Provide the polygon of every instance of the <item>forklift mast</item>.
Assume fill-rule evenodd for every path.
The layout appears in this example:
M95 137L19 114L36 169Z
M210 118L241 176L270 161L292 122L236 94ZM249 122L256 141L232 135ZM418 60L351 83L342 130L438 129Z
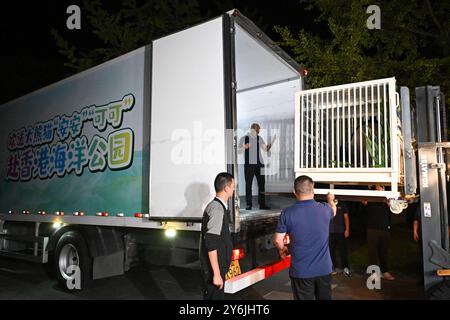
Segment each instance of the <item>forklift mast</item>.
M450 269L449 239L448 226L448 196L447 191L449 180L449 158L450 144L447 140L447 128L445 100L439 86L416 87L415 93L416 97L416 136L417 142L420 202L420 222L422 234L422 242L424 281L424 287L427 297L435 287L440 285L446 279L438 275L438 269ZM403 93L409 98L407 88L402 87Z

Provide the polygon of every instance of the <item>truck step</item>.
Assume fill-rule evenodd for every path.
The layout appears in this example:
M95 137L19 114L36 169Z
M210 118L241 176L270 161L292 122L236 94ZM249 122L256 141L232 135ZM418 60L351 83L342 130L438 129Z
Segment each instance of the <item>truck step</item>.
M37 236L21 235L15 235L4 233L0 233L0 256L21 260L44 264L48 262L48 253L46 249L49 239L48 237ZM21 252L6 250L4 244L5 240L12 241L30 243L34 245L34 248L28 252Z

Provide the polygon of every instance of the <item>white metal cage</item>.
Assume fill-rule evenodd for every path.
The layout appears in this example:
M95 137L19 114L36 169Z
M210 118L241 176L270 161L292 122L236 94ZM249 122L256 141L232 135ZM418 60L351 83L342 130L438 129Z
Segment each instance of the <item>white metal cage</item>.
M296 94L295 125L295 168L296 176L305 174L311 177L314 181L336 185L361 185L380 184L390 187L384 192L372 192L368 190L335 190L335 194L342 194L359 196L383 196L397 199L399 196L398 187L401 182L401 143L400 122L397 116L397 108L399 104L399 98L395 88L396 82L395 78L382 79L302 91ZM317 193L325 193L329 190L316 190Z

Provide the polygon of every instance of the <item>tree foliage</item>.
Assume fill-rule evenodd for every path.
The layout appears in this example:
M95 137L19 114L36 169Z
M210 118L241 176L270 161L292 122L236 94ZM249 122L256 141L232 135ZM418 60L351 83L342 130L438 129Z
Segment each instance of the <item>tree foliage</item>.
M126 0L122 1L120 8L107 9L106 5L100 0L84 0L82 7L84 22L83 29L91 30L95 38L95 45L83 51L77 46L69 42L61 33L54 29L50 32L55 38L61 54L65 56L67 61L64 66L78 72L113 58L149 43L154 39L197 23L201 20L200 9L197 0L184 1L180 0L156 0L148 1Z
M317 23L325 23L328 27L328 35L320 34L313 29L301 29L296 36L288 26L275 26L282 39L280 44L292 52L298 62L306 66L310 72L306 82L312 87L318 87L395 76L399 84L412 88L429 84L440 85L447 97L450 97L450 36L450 20L448 14L450 10L450 2L446 1L415 0L407 1L400 0L382 1L378 3L381 10L381 30L369 30L365 24L369 16L366 12L368 6L375 3L370 0L299 0L311 9L319 9L320 14L317 18Z
M65 58L65 66L72 72L79 72L133 50L149 43L153 40L217 16L239 5L243 12L262 28L266 28L257 8L250 8L239 0L122 0L120 6L112 7L107 1L95 0L83 0L82 11L84 19L82 30L87 30L82 39L82 44L70 41L55 29L50 30L60 51ZM89 36L94 36L94 41L88 41Z

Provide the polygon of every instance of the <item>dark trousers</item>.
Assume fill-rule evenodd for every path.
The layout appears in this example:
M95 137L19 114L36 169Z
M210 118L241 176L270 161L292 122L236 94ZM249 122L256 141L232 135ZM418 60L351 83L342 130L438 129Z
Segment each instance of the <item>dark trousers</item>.
M244 165L245 172L246 194L246 198L247 206L252 206L252 185L254 176L256 176L258 187L258 200L260 206L265 206L265 194L264 196L265 188L265 179L264 175L261 175L261 166L257 165Z
M333 265L336 269L337 265L336 252L338 249L341 261L341 268L345 268L349 266L348 259L348 255L347 240L345 237L344 233L330 233L329 240L329 245L330 253Z
M213 277L212 272L204 272L203 275L203 281L204 289L203 296L204 300L224 300L224 286L220 291L217 286L213 285ZM221 275L224 282L225 282L225 277L226 273L225 273Z
M291 277L291 284L293 292L294 298L296 300L331 300L331 275L322 276L311 278L295 278Z
M368 265L378 265L383 273L388 271L388 252L390 235L389 231L372 229L367 229L368 253Z

